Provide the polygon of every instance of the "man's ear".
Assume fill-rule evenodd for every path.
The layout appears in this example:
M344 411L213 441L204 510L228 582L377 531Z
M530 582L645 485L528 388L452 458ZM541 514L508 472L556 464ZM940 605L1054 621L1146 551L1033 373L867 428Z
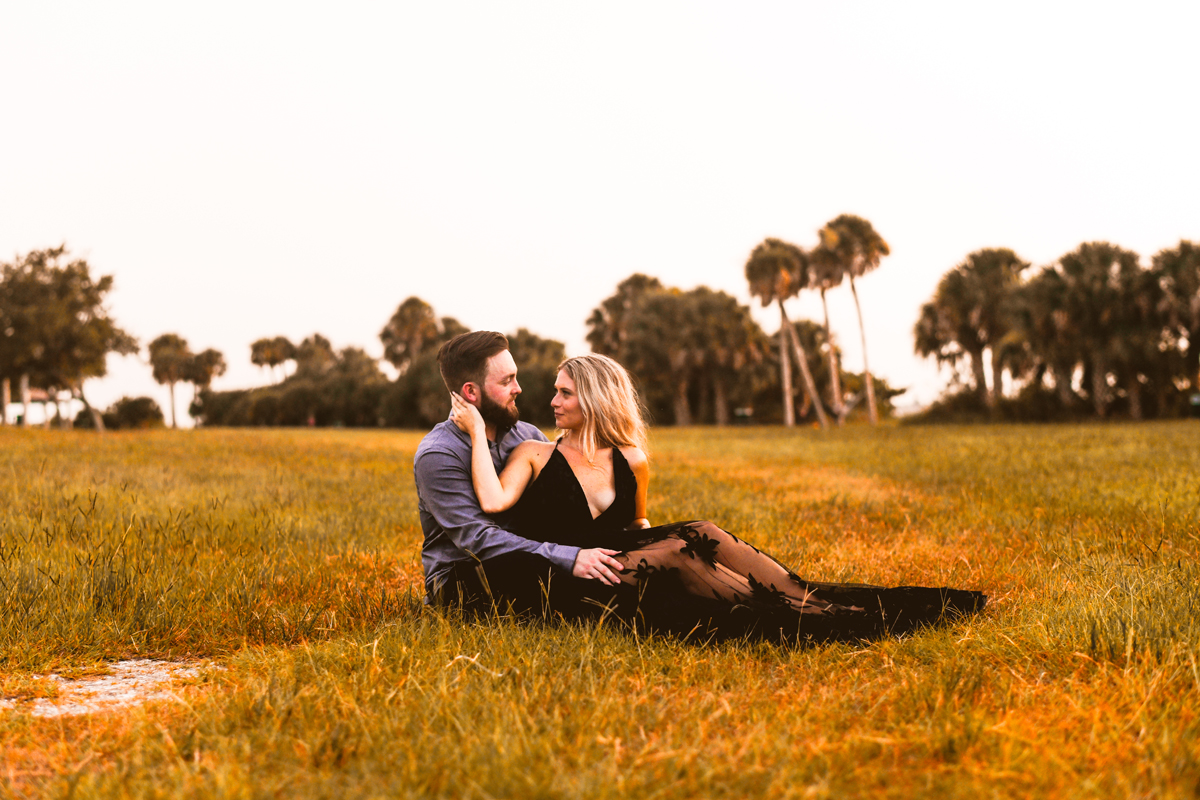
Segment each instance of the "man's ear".
M468 382L463 385L460 391L460 396L469 403L474 404L478 404L481 398L478 386L472 382Z

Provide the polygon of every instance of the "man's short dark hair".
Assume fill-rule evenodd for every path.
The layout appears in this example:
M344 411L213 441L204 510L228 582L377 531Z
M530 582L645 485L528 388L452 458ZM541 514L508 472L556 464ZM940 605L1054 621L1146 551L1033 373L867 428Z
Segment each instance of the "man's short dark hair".
M438 362L441 374L448 389L453 392L460 392L463 385L468 382L477 383L481 388L485 379L488 360L497 354L509 349L509 342L503 334L492 331L474 331L456 336L441 346L438 353Z

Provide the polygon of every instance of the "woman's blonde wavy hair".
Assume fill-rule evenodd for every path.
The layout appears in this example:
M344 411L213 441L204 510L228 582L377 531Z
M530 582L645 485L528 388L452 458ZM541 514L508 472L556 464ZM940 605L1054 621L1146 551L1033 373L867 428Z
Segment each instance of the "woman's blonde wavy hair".
M644 407L626 369L610 357L598 354L588 354L567 359L559 365L559 371L564 371L574 381L584 422L579 435L579 446L589 463L594 461L596 450L602 447L620 447L635 446L645 451L647 438Z

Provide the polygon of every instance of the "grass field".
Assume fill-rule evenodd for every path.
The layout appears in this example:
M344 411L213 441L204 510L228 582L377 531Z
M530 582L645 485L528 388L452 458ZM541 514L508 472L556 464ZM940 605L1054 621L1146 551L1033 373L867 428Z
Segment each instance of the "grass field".
M181 689L181 700L114 713L49 721L0 710L0 796L147 797L787 797L908 796L1196 797L1200 786L1200 423L1044 427L655 430L652 443L651 521L707 518L767 549L808 579L981 588L993 598L985 614L968 622L898 640L790 649L750 642L703 646L631 634L615 624L541 627L499 619L471 623L423 610L419 527L410 464L420 434L389 431L199 431L108 434L0 430L0 696L38 696L46 670L86 672L123 657L206 658L222 665Z

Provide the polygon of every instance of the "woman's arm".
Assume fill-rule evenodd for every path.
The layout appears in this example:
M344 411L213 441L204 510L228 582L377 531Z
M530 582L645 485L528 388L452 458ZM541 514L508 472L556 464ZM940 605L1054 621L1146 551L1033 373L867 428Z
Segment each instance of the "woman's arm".
M491 458L484 422L476 407L466 402L452 392L452 420L456 426L471 436L472 446L472 482L482 510L489 515L507 510L513 506L533 477L532 455L537 449L537 443L524 442L511 453L502 473L498 476Z
M647 515L647 503L649 476L649 469L648 458L640 448L634 447L622 450L637 482L637 491L635 495L635 519L628 525L627 529L651 528Z

